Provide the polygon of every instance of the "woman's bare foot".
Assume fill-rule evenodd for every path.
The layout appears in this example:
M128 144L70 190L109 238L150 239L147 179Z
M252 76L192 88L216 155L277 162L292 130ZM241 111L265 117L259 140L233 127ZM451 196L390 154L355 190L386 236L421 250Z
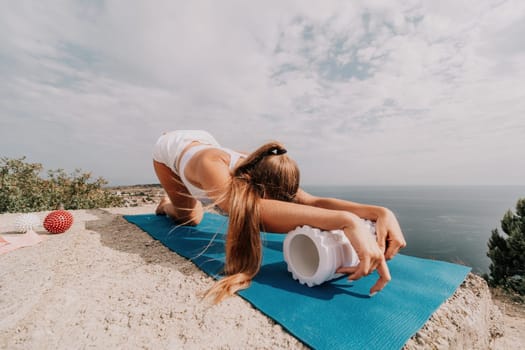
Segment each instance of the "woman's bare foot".
M166 213L164 209L164 206L169 203L171 203L171 202L168 196L164 196L161 200L156 209L155 212L156 215L166 215Z

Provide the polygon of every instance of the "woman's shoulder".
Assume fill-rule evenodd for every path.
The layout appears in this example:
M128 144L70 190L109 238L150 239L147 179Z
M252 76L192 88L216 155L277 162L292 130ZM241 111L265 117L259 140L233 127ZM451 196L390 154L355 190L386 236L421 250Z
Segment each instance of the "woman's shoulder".
M192 159L193 163L189 165L187 170L186 175L189 180L198 184L200 188L207 191L211 190L215 191L220 188L223 188L224 184L229 183L231 176L229 165L230 158L227 153L218 149L214 149L210 148L203 151L194 159Z
M191 168L195 171L200 173L205 172L209 172L214 173L223 168L228 169L229 167L230 155L225 150L218 148L207 148L196 154L192 160Z

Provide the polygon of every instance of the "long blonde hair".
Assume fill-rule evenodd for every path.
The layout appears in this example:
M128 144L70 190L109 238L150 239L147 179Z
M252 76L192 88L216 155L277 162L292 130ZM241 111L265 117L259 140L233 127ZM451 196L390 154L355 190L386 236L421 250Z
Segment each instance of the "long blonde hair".
M215 304L242 289L246 289L259 270L262 259L262 244L260 234L262 224L259 205L262 198L286 201L292 201L299 188L299 170L296 163L286 155L286 149L279 142L271 142L262 146L248 156L233 172L229 192L229 223L226 240L226 259L224 271L227 276L222 279L206 292L205 298L212 298Z

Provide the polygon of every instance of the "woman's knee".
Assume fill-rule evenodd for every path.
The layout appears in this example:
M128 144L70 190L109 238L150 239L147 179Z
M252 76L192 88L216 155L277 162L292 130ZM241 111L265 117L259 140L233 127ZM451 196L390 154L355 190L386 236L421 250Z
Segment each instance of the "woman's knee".
M204 211L202 205L198 200L193 207L178 207L172 206L173 209L170 216L176 221L181 224L194 226L199 224L203 220Z
M204 214L204 212L202 204L199 200L194 207L191 211L189 215L189 219L192 225L197 225L202 221Z

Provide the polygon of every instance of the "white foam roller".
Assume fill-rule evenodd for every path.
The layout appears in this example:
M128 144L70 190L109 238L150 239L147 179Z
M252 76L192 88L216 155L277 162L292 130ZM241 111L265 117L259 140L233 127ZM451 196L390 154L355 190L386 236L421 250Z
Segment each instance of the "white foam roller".
M359 263L359 259L355 250L342 230L323 231L319 229L306 225L298 227L288 233L283 244L283 248L284 258L288 266L288 271L292 273L293 278L310 287L321 284L326 281L342 276L335 271L340 267L357 266ZM364 223L372 234L375 234L375 223L364 219Z

